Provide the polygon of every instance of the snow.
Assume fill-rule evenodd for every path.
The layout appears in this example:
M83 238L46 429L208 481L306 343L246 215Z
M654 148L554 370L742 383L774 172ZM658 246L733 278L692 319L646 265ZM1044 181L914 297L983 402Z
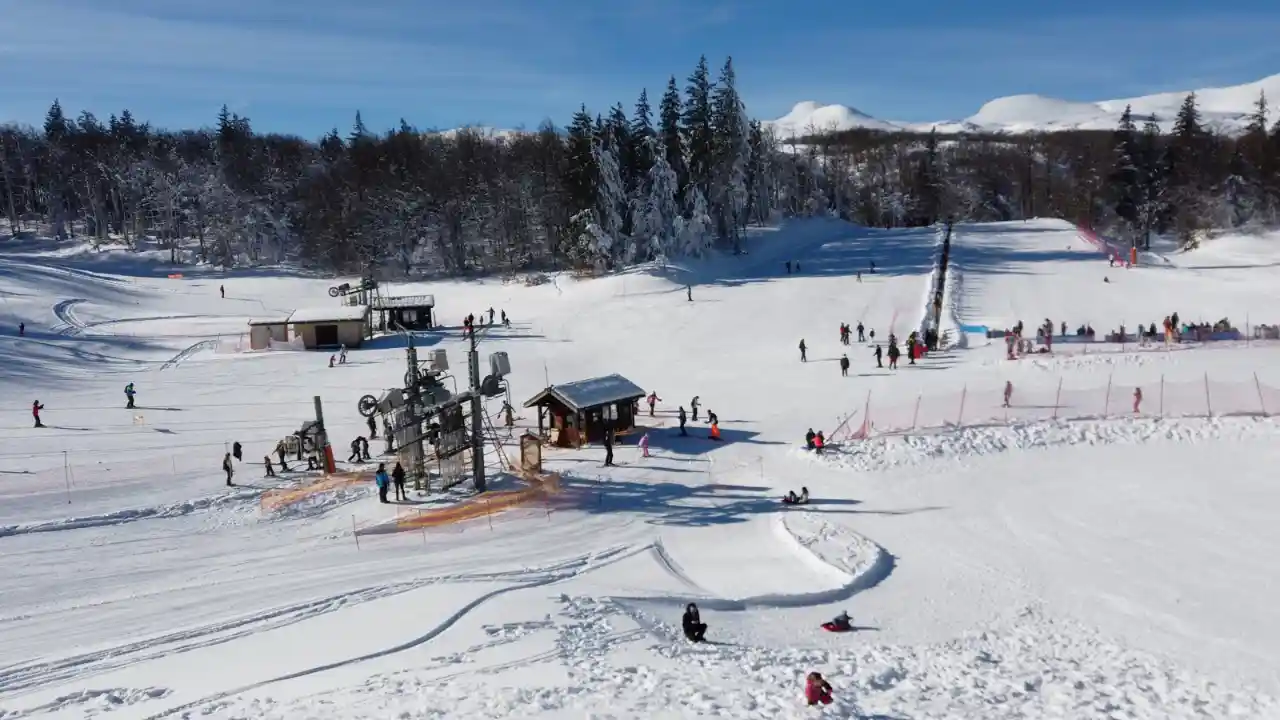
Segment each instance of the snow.
M336 322L345 321L360 321L365 319L369 312L369 305L336 305L334 306L320 306L301 308L290 314L288 320L289 324L298 323Z
M1178 109L1189 93L1195 92L1204 123L1225 133L1237 134L1243 131L1261 93L1271 98L1280 96L1280 73L1258 81L1230 87L1194 89L1121 99L1097 101L1077 101L1027 94L996 98L983 105L974 115L962 120L943 120L932 122L901 122L879 119L843 105L824 105L810 100L796 104L787 115L768 123L782 139L817 132L865 128L877 130L927 132L935 128L940 132L982 132L1023 133L1074 130L1114 130L1126 105L1131 107L1135 118L1141 119L1154 115L1159 126L1166 132L1171 129Z
M31 239L0 256L0 498L0 718L686 718L1127 718L1278 717L1280 677L1274 466L1280 459L1280 346L1266 342L1191 343L1171 348L1072 344L1017 361L966 327L1039 322L1157 324L1164 315L1271 323L1280 254L1275 236L1224 235L1189 253L1153 253L1134 269L1115 268L1069 224L1058 221L956 226L942 328L970 342L895 371L875 368L869 344L839 345L840 322L906 335L923 318L938 244L938 229L877 230L819 218L750 231L741 256L719 254L582 280L563 275L536 287L493 279L430 283L444 318L492 307L508 311L513 323L479 330L480 353L508 352L512 398L612 372L641 380L663 399L654 418L641 411L653 457L641 458L632 434L614 451L620 467L602 468L603 448L545 449L543 463L560 483L483 517L387 533L401 518L490 501L461 487L380 505L362 463L353 482L326 490L295 462L278 478L263 478L261 456L314 415L317 394L337 448L366 431L356 401L402 382L404 338L378 336L335 369L318 352L232 352L249 321L321 299L336 280L260 271L221 274ZM806 428L830 432L847 416L872 434L815 456L801 447ZM709 442L703 414L680 436L674 413L695 395L719 416L723 443ZM461 367L467 340L456 327L414 334L416 347L446 350ZM817 669L835 685L836 704L815 710L801 703L802 678ZM681 637L678 617L686 602L698 602L714 642L695 646ZM246 451L228 488L218 466L234 441ZM497 431L509 459L534 418ZM847 609L857 631L827 634L818 625ZM520 487L489 458L494 490ZM805 486L812 504L784 507L779 497ZM46 429L31 428L30 400L40 398ZM122 388L135 382L139 408L125 410ZM1130 413L1129 392L1145 388L1143 411ZM1013 408L1001 408L1000 389L1014 382ZM846 353L854 364L845 379L834 362Z

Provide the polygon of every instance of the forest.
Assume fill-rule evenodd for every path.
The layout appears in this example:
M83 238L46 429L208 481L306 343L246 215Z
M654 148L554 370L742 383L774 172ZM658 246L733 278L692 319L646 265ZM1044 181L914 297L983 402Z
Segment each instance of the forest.
M644 89L629 110L621 103L597 114L582 106L563 129L548 121L535 131L489 134L473 130L422 131L404 121L388 132L370 131L357 113L349 132L332 131L319 140L254 132L250 120L223 109L210 129L156 129L125 110L103 121L87 110L72 118L54 101L41 128L0 126L0 212L15 233L48 232L58 237L169 250L173 261L230 267L293 263L323 271L442 277L562 269L602 273L639 263L702 255L712 249L738 252L745 228L792 217L829 215L877 228L928 225L942 220L989 221L1058 216L1142 247L1161 234L1190 246L1216 230L1273 228L1280 220L1280 122L1268 127L1267 100L1261 96L1246 132L1236 137L1216 133L1201 121L1194 94L1186 97L1171 133L1162 134L1153 119L1124 114L1113 132L1064 132L1017 135L883 133L861 130L781 138L750 117L740 95L731 58L713 75L704 57L682 85L672 76L655 107Z

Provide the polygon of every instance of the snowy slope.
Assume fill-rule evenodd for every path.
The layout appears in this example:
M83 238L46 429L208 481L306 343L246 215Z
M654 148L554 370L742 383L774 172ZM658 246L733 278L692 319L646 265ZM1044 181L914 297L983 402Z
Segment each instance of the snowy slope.
M459 368L464 340L455 324L466 314L505 308L514 325L482 331L481 352L508 351L516 406L547 384L618 372L663 398L648 426L652 458L641 458L631 435L616 452L620 467L603 469L601 448L545 451L544 466L562 476L559 492L500 514L403 533L386 532L398 519L472 502L461 489L382 506L365 480L274 509L263 500L312 481L303 471L264 479L259 461L276 439L310 417L318 394L339 454L364 425L354 409L360 395L398 384L404 372L403 338L380 338L334 369L320 352L236 352L247 318L324 303L335 279L186 272L180 280L119 254L81 255L31 243L0 261L0 459L0 718L458 718L911 717L915 718L1274 717L1280 710L1280 624L1275 615L1273 508L1280 500L1270 472L1280 423L1261 417L984 422L960 430L874 437L816 458L799 447L806 428L831 432L845 416L887 418L968 391L968 413L986 412L986 394L1015 372L1020 395L1097 384L1100 367L1127 385L1212 374L1247 391L1224 398L1222 414L1246 407L1257 385L1280 408L1277 348L1264 344L1152 354L1111 352L1097 365L1073 355L1012 367L995 346L943 353L895 371L875 367L869 344L839 345L841 321L904 335L922 318L937 239L933 229L882 231L817 219L752 232L746 254L533 287L489 281L427 283L445 328L418 336L418 347L444 349ZM1097 292L1106 263L1058 222L959 227L953 250L959 322L1103 314L1114 304L1154 313L1169 297L1205 313L1269 310L1279 254L1240 238L1120 274L1112 298ZM695 395L720 417L724 443L711 442L701 418L680 435L674 414ZM798 697L804 673L817 669L837 687L834 706L808 710ZM679 635L680 610L697 601L715 643L691 646ZM239 440L247 452L229 489L218 468L227 445ZM817 625L845 608L858 632L836 636ZM806 485L815 499L807 508L783 508L778 496ZM28 403L39 397L48 429L32 429ZM136 382L140 409L124 410L121 388ZM523 409L505 452L537 417Z
M997 98L983 105L974 115L962 120L945 120L934 122L901 122L882 120L841 105L823 105L811 101L799 103L785 116L769 123L782 138L805 134L811 127L821 131L860 128L925 132L935 128L940 132L995 132L1018 133L1072 130L1113 130L1127 104L1140 122L1153 114L1163 130L1170 130L1178 108L1190 92L1195 92L1205 124L1228 133L1237 133L1243 130L1260 94L1265 92L1268 97L1280 96L1280 73L1255 82L1223 88L1208 88L1093 102L1074 101L1029 94Z

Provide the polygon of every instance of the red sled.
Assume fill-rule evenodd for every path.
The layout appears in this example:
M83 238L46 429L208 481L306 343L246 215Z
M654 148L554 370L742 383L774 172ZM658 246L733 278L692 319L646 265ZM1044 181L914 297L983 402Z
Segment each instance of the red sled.
M822 624L823 629L830 632L847 632L853 629L850 627L841 627L830 621Z

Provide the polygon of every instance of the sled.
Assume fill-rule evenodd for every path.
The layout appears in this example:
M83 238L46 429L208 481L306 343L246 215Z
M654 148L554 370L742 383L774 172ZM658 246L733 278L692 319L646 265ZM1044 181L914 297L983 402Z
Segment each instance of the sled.
M839 627L833 622L829 621L822 624L822 628L827 631L839 633L852 631L853 627Z

